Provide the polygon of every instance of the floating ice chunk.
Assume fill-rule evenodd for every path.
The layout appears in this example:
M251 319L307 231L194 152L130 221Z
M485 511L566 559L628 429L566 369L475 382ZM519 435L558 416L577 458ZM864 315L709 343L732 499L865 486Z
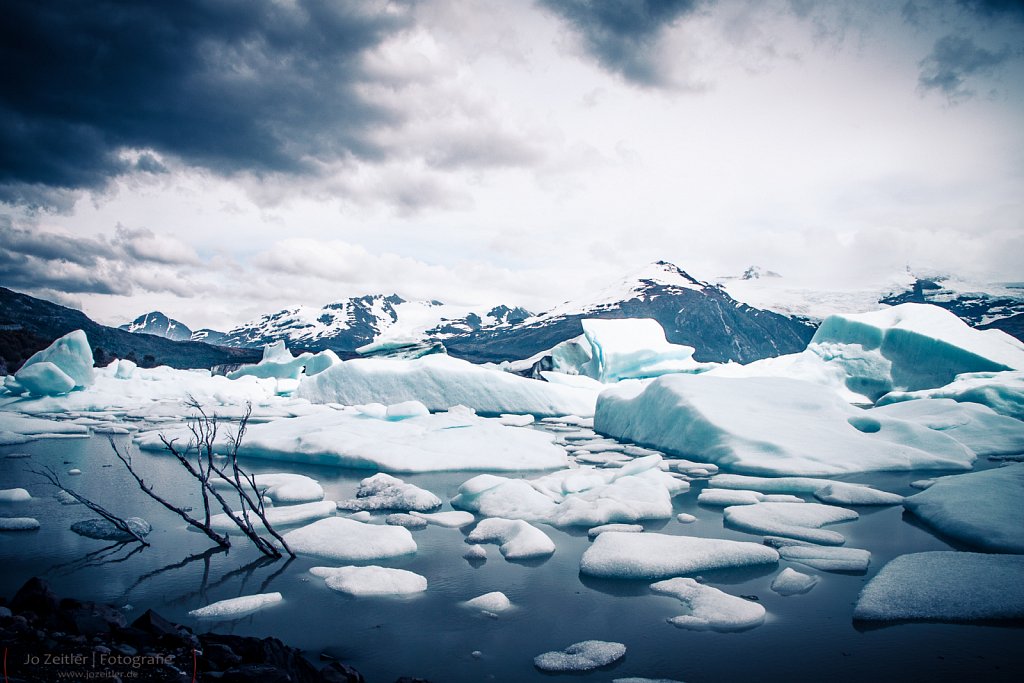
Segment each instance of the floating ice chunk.
M576 643L561 651L553 651L544 653L535 657L534 664L540 670L550 672L588 671L608 665L620 659L625 655L626 649L625 644L595 640L589 640Z
M46 361L41 361L18 371L17 380L21 387L32 395L41 396L57 396L66 394L75 388L75 380L60 369L56 364Z
M679 513L675 518L681 523L687 524L695 522L697 519L694 515L687 513Z
M588 530L588 537L592 540L602 533L612 531L626 533L639 533L644 531L644 526L637 524L628 524L615 523L611 524L607 524L594 527Z
M367 522L371 521L373 517L371 513L364 510L353 513L347 517L356 521L363 522Z
M765 502L752 505L745 505L728 507L724 511L725 523L752 533L783 536L825 545L842 545L846 540L841 533L819 528L825 525L846 521L857 520L859 516L857 512L834 506L815 503L794 504Z
M1024 500L1024 462L995 469L939 478L926 490L905 499L904 506L938 532L976 548L992 552L1024 553L1024 525L1021 518L1021 505Z
M935 551L903 555L886 564L862 590L854 610L854 619L872 621L916 620L940 621L970 621L992 619L1024 619L1024 556L983 554L951 551Z
M730 474L723 474L712 477L708 486L727 489L753 489L764 492L813 494L824 502L851 505L891 505L903 503L903 496L877 490L867 485L833 481L828 479L805 477L758 477Z
M267 473L255 475L256 485L261 494L270 498L277 505L290 505L298 503L314 502L322 500L324 496L324 491L317 481L307 476L293 473ZM229 483L219 479L210 479L213 486L218 489L229 488Z
M1024 369L1024 344L1000 330L977 330L970 327L951 312L934 305L907 303L878 311L852 315L833 315L825 319L816 332L811 343L857 344L867 350L877 350L892 363L893 386L912 390L939 387L953 380L960 373Z
M504 426L496 421L457 411L413 417L398 421L378 420L349 412L329 411L250 427L239 453L245 456L397 472L416 472L466 470L498 470L511 471L548 469L566 466L567 458L563 449L553 444L553 436L539 431Z
M872 415L883 415L914 422L947 435L962 443L979 455L1011 454L1024 452L1024 421L998 414L989 407L973 403L958 403L950 399L920 399L911 401L892 403L866 411Z
M25 437L23 441L12 441L8 443L19 443L36 438L43 438L55 436L88 436L89 432L88 427L65 421L59 421L27 416L9 412L0 412L0 433L8 433Z
M658 579L710 570L777 563L780 554L773 549L759 544L717 539L647 533L640 534L610 532L599 535L581 558L580 573L605 578L638 579Z
M762 502L797 503L803 503L804 499L786 494L763 494L752 490L707 488L698 495L698 503L708 506L723 507L735 505L750 505Z
M10 489L4 489L0 490L0 503L7 503L22 502L30 500L32 498L28 491L22 488L14 488Z
M331 349L326 349L308 358L305 365L304 372L306 376L310 376L315 375L341 362L340 358Z
M899 391L890 392L879 399L876 405L883 406L898 402L927 398L940 399L944 398L964 403L976 403L986 405L996 413L1024 421L1024 371L967 373L959 375L950 383L938 388L907 392Z
M710 463L699 463L684 459L671 459L666 461L668 468L672 471L689 476L700 477L705 477L717 473L719 469L718 466ZM631 447L627 447L625 453L630 454ZM657 451L652 452L657 453Z
M788 539L765 538L765 543L777 548L782 559L797 562L823 571L842 572L866 572L870 562L870 552L864 549L832 547L808 544Z
M333 590L355 596L363 597L370 596L405 595L423 592L428 588L428 580L421 575L406 570L369 565L371 566L314 567L309 570L311 574L325 579L326 586Z
M440 507L442 503L440 498L428 491L384 473L379 473L361 481L355 498L338 502L337 507L341 510L380 510L429 511Z
M385 519L386 524L394 526L400 526L409 529L421 529L427 526L426 520L411 514L403 513L389 514Z
M244 596L219 601L202 608L190 611L189 616L201 619L232 619L241 617L282 601L282 593L275 592L271 593Z
M546 381L553 384L563 385L576 388L602 391L605 385L600 381L584 375L577 375L569 374L559 371L542 371L538 374Z
M938 479L934 478L929 478L927 479L916 480L910 483L911 487L921 490L929 489Z
M235 380L249 376L264 379L268 378L298 380L302 373L303 369L314 355L310 353L303 353L297 357L293 357L286 347L283 340L264 346L263 358L258 364L245 365L227 374L228 379Z
M745 473L822 475L878 470L933 469L968 469L975 458L974 453L952 438L908 421L882 416L871 416L839 399L830 389L806 382L779 378L732 379L702 375L675 374L656 378L638 392L636 386L613 386L600 394L595 419L597 431L622 439L649 445L669 453L709 460Z
M544 532L524 521L498 518L489 518L481 521L467 537L467 541L473 543L498 543L500 552L507 560L525 559L547 557L555 552L555 545Z
M77 522L71 525L71 530L79 535L94 539L118 541L128 541L134 539L133 535L116 527L113 522L103 518L96 518ZM147 536L152 530L151 525L144 519L137 517L131 517L124 520L128 527L136 534L141 537Z
M573 413L592 415L597 391L556 385L474 365L442 354L434 354L411 360L397 360L366 358L343 361L312 377L304 378L296 395L316 403L337 403L355 405L377 402L392 404L410 400L419 400L431 411L442 411L456 405L465 405L482 414L497 415L504 413L547 415Z
M475 511L483 515L545 522L560 526L577 525L593 526L614 522L630 523L645 519L669 519L672 515L672 497L687 490L690 484L661 471L659 455L633 460L617 470L583 468L559 471L533 480L509 479L492 475L481 475L465 482L452 502L453 507Z
M418 548L409 531L403 527L372 525L339 517L330 517L284 534L284 539L291 549L297 553L316 556L342 562L381 559L415 553Z
M523 415L511 414L505 413L507 414L502 414L497 418L500 423L507 426L513 426L524 427L534 423L535 417L529 414Z
M44 373L58 379L62 385L67 382L59 376L72 380L72 388L90 386L96 377L93 368L93 353L84 330L75 330L57 339L46 348L32 355L15 375L16 380L29 391L41 395L56 395L67 393L67 390L51 392L47 389L58 389L57 384L49 388L44 381L34 390L27 385L24 378L31 377L33 382L39 382L43 379L32 368L35 364L50 363L60 374L51 374L51 369Z
M818 577L802 573L790 568L785 568L773 581L771 585L772 590L784 596L790 596L809 592L819 581Z
M68 474L71 475L81 475L82 471L78 468L72 468L68 470Z
M460 528L472 524L475 520L475 516L471 513L463 511L450 511L430 513L425 513L414 511L410 514L423 520L429 524L450 528Z
M499 591L484 594L460 604L466 607L492 613L499 613L511 609L513 606L505 594Z
M269 507L265 508L264 513L271 526L276 528L301 524L332 516L336 510L334 501L321 501L294 505ZM226 512L211 516L210 524L213 529L219 532L242 533L237 524L229 518ZM258 532L264 529L262 522L251 510L248 515L250 522ZM234 516L241 520L243 515L239 512L235 512Z
M470 545L463 551L463 558L470 560L486 560L486 550L484 546L480 545Z
M40 528L40 523L35 518L21 517L0 517L0 531L11 531L34 530Z
M725 632L745 630L761 625L765 618L765 608L760 604L730 595L718 589L701 584L690 578L675 578L655 583L650 586L654 592L672 596L680 600L690 610L689 614L677 616L667 620L677 627L693 630L711 630Z
M424 404L416 400L411 400L387 406L385 416L387 420L400 420L418 416L429 415L430 412Z
M127 380L133 377L138 366L133 361L126 359L120 359L116 361L116 368L114 374L115 379Z
M695 371L703 366L692 359L694 347L667 343L663 327L655 319L635 318L631 319L581 319L585 339L590 346L590 360L578 369L579 373L604 382L616 382L623 379L656 377L667 373Z

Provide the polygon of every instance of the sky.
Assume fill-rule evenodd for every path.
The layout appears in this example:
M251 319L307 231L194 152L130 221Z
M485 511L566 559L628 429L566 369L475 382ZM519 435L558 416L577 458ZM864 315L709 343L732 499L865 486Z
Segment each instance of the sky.
M668 259L702 280L737 274L753 263L811 287L853 286L910 269L995 281L1024 281L1024 3L1011 1L619 0L12 0L0 30L0 285L82 309L103 324L119 324L154 309L192 326L223 329L284 307L383 292L460 304L516 304L537 311L579 296L653 260Z

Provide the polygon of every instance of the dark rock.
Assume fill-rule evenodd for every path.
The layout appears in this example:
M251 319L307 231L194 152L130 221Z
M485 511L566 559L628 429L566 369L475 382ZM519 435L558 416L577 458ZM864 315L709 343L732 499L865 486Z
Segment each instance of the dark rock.
M408 677L402 677L397 679L395 683L430 683L427 679Z
M223 671L242 664L242 658L237 655L231 648L226 645L218 643L209 643L203 647L202 653L198 656L198 664L202 670L219 671Z
M46 582L36 577L32 577L20 588L11 601L10 608L15 613L33 612L38 615L52 615L58 611L59 599Z
M94 635L109 632L116 629L123 628L127 625L127 621L122 612L112 606L91 602L81 602L70 599L64 599L60 604L62 615L62 621L72 627L72 630L84 635Z
M246 664L225 671L219 679L225 683L294 683L294 679L284 670L276 666L268 664Z
M340 662L335 661L320 669L320 678L323 683L365 683L365 678L356 670Z

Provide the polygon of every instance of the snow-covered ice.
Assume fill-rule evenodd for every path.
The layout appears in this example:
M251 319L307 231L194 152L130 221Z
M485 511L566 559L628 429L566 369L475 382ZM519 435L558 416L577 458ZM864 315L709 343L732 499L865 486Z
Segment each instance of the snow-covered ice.
M114 523L104 518L95 518L76 522L71 525L71 530L80 535L94 539L118 541L128 541L134 538L131 534L116 527ZM137 517L131 517L124 520L128 527L136 534L141 537L147 536L152 530L151 525L144 519Z
M469 512L455 510L457 511L449 511L429 513L425 513L414 511L410 514L415 517L421 519L429 524L449 528L460 528L472 524L475 520L475 516Z
M301 375L306 364L313 357L311 353L302 353L297 357L293 357L286 347L283 340L264 346L263 358L258 364L245 365L227 374L228 378L233 380L248 376L264 379L285 379L298 380Z
M66 394L75 388L75 380L60 369L56 364L46 361L41 361L26 367L18 371L16 379L19 386L32 395L41 396L57 396Z
M386 524L394 526L400 526L409 529L424 529L427 525L427 521L421 517L406 513L396 513L387 515L385 519Z
M784 596L789 596L807 593L820 581L818 577L802 573L790 568L785 568L772 580L771 589L777 593Z
M355 498L337 502L338 510L396 510L425 512L439 508L442 504L442 500L431 492L384 473L379 473L361 481Z
M72 436L85 437L89 435L89 427L65 421L60 421L28 416L11 412L0 412L0 445L13 445L27 442L39 438Z
M680 513L675 517L680 523L689 524L694 522L698 519L694 515L687 513Z
M816 545L788 539L770 537L765 539L765 543L777 548L781 558L790 561L797 562L822 571L843 572L865 572L868 568L871 556L869 551L863 549Z
M797 503L804 503L803 499L789 494L764 494L753 490L733 489L705 488L698 496L698 503L706 506L723 507L738 505L750 505L762 502Z
M965 621L1024 618L1024 555L997 555L951 551L934 551L903 555L886 564L861 592L854 610L854 619L872 621L926 620L931 621Z
M777 551L761 544L719 539L667 535L655 533L627 533L608 532L599 535L581 558L580 573L605 578L634 579L659 579L705 571L776 563L780 557Z
M586 349L587 361L574 368L578 373L605 383L634 378L647 378L675 372L695 371L702 366L693 359L694 347L669 343L666 339L664 329L656 320L643 318L625 319L600 319L586 318L581 320L585 341L590 347ZM555 367L563 371L568 368Z
M315 502L324 499L324 490L317 481L307 476L293 473L264 473L254 475L256 486L260 494L269 498L277 505L291 505L299 503ZM216 489L230 489L231 483L218 478L212 478L211 483Z
M190 611L189 616L201 619L232 619L241 617L282 601L282 595L278 592L250 595L218 601L204 607Z
M699 583L693 579L679 577L650 584L654 592L671 596L677 598L689 609L689 613L667 619L670 623L680 628L692 630L711 630L725 632L745 630L761 625L765 618L765 608L758 603L728 594L716 588Z
M499 591L493 591L463 602L461 604L466 607L492 613L499 613L511 609L513 605L505 594Z
M359 597L376 596L405 595L424 592L428 586L428 580L422 575L406 570L371 565L369 566L313 567L309 570L311 574L325 579L327 587L336 591Z
M950 383L940 387L915 391L893 391L881 397L876 404L880 406L898 402L927 398L940 399L944 398L964 403L979 403L987 406L997 413L1020 420L1024 420L1024 371L1004 371L1000 372L967 373L959 375Z
M502 554L507 560L527 559L545 557L555 553L555 544L544 532L525 521L496 518L489 518L481 521L471 532L466 540L472 543L497 543Z
M0 531L14 531L35 530L40 528L40 524L38 520L34 518L24 517L0 517Z
M476 544L467 546L463 552L463 558L470 560L485 560L487 555L485 546L479 545L474 545Z
M314 376L303 379L295 395L317 403L336 403L354 405L376 402L391 404L412 400L421 401L430 411L443 411L457 405L467 406L482 414L497 415L508 413L547 416L574 414L589 416L593 414L596 391L557 385L479 366L440 353L412 360L356 359L341 362Z
M332 516L336 510L334 501L321 501L301 504L270 507L265 508L264 513L270 525L276 529L286 526L292 526L306 523ZM213 529L219 532L236 533L242 533L237 524L228 517L227 513L219 513L211 517L210 524ZM264 529L262 522L251 510L248 515L249 520L258 532ZM243 515L239 512L235 512L234 516L241 520Z
M618 438L648 445L673 454L710 460L737 471L754 474L824 475L879 470L934 469L969 469L976 455L951 437L908 421L868 414L846 403L827 388L806 382L777 378L730 379L705 375L665 375L643 386L629 381L603 391L598 400L595 422L596 431Z
M644 526L637 524L631 524L614 523L610 524L606 524L593 527L588 530L588 537L592 540L602 533L612 531L626 533L640 533L644 531Z
M731 506L724 510L724 520L729 525L753 533L782 536L825 545L842 545L846 538L838 532L819 528L826 525L859 519L858 513L844 508L816 503L799 504L763 502L750 505Z
M620 659L625 655L626 647L620 643L595 640L588 640L573 644L561 651L553 651L544 653L534 658L534 663L537 668L549 672L583 672L606 666Z
M1000 468L938 478L931 487L905 499L904 506L941 534L976 548L992 552L1024 553L1024 516L1021 511L1024 504L1024 463L1015 463Z
M947 435L960 442L981 456L1020 453L1024 452L1024 421L998 414L987 406L967 402L961 403L948 399L921 399L894 403L871 409L868 413L872 415L883 415L914 422Z
M660 455L636 459L617 469L582 468L561 470L533 480L512 479L486 474L475 477L463 483L452 503L453 507L470 510L489 517L503 517L545 522L559 526L580 525L593 526L615 522L630 523L645 519L669 519L672 515L672 497L689 489L690 484L660 470Z
M341 562L381 559L415 553L418 548L408 529L398 526L372 525L340 517L329 517L287 533L282 537L291 549L299 554L311 555Z
M11 503L28 501L32 498L28 491L23 488L13 488L11 489L4 489L0 490L0 503Z
M85 332L81 330L75 330L57 339L46 348L32 355L15 374L16 381L33 394L44 396L65 394L75 388L85 388L94 382L93 353ZM37 364L43 364L43 369L32 369Z
M760 477L731 474L720 474L711 478L708 485L715 488L740 490L751 489L761 492L812 494L823 502L844 505L894 505L903 503L903 497L898 495L876 489L867 485L835 481L828 479L805 477Z

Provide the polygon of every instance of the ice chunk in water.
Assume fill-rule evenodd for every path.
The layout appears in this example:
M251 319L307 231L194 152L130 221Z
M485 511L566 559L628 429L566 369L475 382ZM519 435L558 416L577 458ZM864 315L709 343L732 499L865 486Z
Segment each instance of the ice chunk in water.
M467 542L482 543L492 542L500 544L499 549L503 556L509 560L547 557L555 552L555 545L544 532L524 521L498 518L489 518L481 521L467 537Z
M17 380L21 387L31 394L38 396L57 396L66 394L75 388L75 380L60 369L56 364L46 361L41 361L18 371Z
M316 556L338 561L374 560L414 553L418 548L409 531L403 527L380 525L372 525L340 517L330 517L289 532L283 536L290 548L297 553Z
M735 505L750 505L762 502L798 503L802 503L805 501L798 497L786 494L763 494L757 491L737 489L737 490L708 488L702 491L698 497L698 503L708 506L725 507Z
M512 604L504 593L496 591L485 594L464 602L461 604L467 607L493 613L498 613L512 608Z
M854 619L876 621L911 620L950 621L969 621L989 619L1024 619L1024 555L998 555L949 551L934 551L903 555L886 564L861 592L854 611Z
M73 382L72 387L85 387L94 383L93 354L84 330L75 330L57 339L46 348L32 355L15 375L17 381L27 388L23 379L27 373L32 374L31 366L41 363L50 363L66 378ZM45 389L58 387L47 387L44 382L39 395L53 395L67 393L67 390L50 393ZM61 385L67 382L61 379Z
M19 531L40 529L40 525L39 521L33 518L23 517L16 517L12 518L6 517L0 517L0 531Z
M316 567L310 569L311 574L325 579L326 586L333 590L355 596L373 596L404 595L424 592L428 586L428 580L421 575L406 570L369 565L371 566Z
M73 532L86 537L95 539L119 541L130 541L135 537L131 534L116 527L113 522L103 518L95 518L76 522L70 527ZM144 537L152 531L151 525L144 519L137 517L131 517L124 520L128 527L140 537Z
M655 583L650 586L653 591L675 597L685 604L691 613L667 619L677 627L694 630L712 630L724 632L744 630L763 624L765 617L765 609L760 604L730 595L718 589L701 584L690 578L675 578Z
M805 574L797 571L791 568L785 568L773 581L771 585L772 590L784 596L790 596L809 592L819 581L818 577Z
M431 513L414 512L410 513L415 517L419 518L429 524L450 528L460 528L469 525L475 521L475 516L471 513L463 511L450 511Z
M552 672L587 671L611 664L624 656L626 651L625 644L595 640L589 640L576 643L561 651L546 652L534 658L534 665L543 671Z
M730 525L752 533L783 536L826 545L842 545L845 541L845 537L837 532L820 529L823 525L859 519L859 515L854 511L829 505L814 503L795 504L789 503L770 503L766 502L752 505L733 506L725 509L724 513L725 521Z
M283 596L278 591L273 593L250 595L219 601L202 608L193 610L188 613L192 617L202 619L232 619L244 616L281 601Z
M340 510L398 510L423 512L433 510L443 505L441 499L430 492L385 473L379 473L361 481L355 499L340 501L336 504Z
M638 579L658 579L710 570L777 563L779 557L778 551L760 544L719 539L667 535L654 533L627 533L609 532L599 535L581 558L580 573L605 578Z
M869 565L871 556L869 550L815 545L789 539L767 537L765 541L766 544L777 548L782 559L798 562L819 570L837 572L865 572Z
M321 501L288 506L266 507L264 513L271 526L275 528L305 523L332 516L336 510L334 501ZM236 533L242 533L237 524L224 512L211 517L210 524L213 529L219 532ZM248 515L249 520L258 532L265 530L262 521L251 510ZM235 512L234 516L239 519L243 518L241 512Z
M644 526L637 524L628 524L615 523L611 524L607 524L594 527L588 530L588 538L593 539L602 533L613 531L627 533L639 533L644 531Z
M28 491L22 488L13 488L11 489L4 489L0 490L0 503L24 502L30 500L31 496Z

